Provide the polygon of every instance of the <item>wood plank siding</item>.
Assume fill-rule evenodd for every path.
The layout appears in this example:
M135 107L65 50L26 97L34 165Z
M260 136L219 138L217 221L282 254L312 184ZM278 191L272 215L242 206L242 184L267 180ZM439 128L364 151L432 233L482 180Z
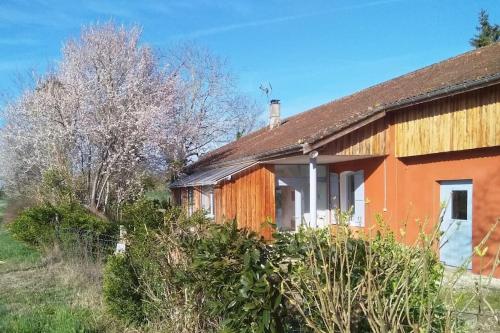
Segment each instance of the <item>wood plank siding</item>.
M394 115L395 123L395 157L402 157L464 150L478 148L500 146L500 86L495 86L455 96L454 96L396 111Z
M271 165L258 165L242 172L232 177L231 181L225 181L215 188L215 211L216 221L220 222L226 219L236 219L240 228L245 228L262 234L266 239L270 239L272 231L268 228L262 228L262 223L269 218L275 221L275 186L274 167Z
M341 155L386 155L386 135L387 127L385 119L379 119L356 130L339 138L328 144L322 154Z

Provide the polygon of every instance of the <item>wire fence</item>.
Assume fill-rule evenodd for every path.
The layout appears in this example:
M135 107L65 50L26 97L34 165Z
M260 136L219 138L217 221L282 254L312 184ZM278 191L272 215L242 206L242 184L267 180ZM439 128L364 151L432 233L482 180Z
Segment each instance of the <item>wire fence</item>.
M69 258L76 258L85 261L104 261L107 256L113 253L119 240L119 234L98 234L93 231L75 228L66 228L56 227L55 236L56 234L56 244L60 249L64 257Z

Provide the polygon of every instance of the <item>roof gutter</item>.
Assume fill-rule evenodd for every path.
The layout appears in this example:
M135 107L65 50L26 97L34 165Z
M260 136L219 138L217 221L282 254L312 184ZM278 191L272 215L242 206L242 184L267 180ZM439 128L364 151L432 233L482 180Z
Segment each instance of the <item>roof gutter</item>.
M500 73L497 74L481 78L477 80L465 82L433 91L429 93L416 96L404 99L388 105L383 105L376 108L366 117L362 118L357 122L335 130L318 138L315 138L310 142L302 144L304 155L356 130L375 121L384 117L387 113L396 111L400 109L436 100L445 97L453 96L458 94L492 86L496 84L500 83Z

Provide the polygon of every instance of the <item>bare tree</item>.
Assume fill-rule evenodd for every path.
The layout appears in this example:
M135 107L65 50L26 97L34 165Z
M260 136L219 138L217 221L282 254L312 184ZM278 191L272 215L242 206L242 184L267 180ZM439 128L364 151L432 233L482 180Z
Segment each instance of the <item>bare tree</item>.
M238 92L236 88L236 79L230 72L225 61L211 54L208 50L192 44L184 44L172 49L168 52L166 58L171 67L172 75L177 78L177 90L174 116L172 117L168 135L163 137L164 150L171 159L169 165L181 167L194 160L199 156L220 145L235 140L240 136L257 128L260 124L258 120L261 110L254 101ZM177 167L173 172L179 172Z

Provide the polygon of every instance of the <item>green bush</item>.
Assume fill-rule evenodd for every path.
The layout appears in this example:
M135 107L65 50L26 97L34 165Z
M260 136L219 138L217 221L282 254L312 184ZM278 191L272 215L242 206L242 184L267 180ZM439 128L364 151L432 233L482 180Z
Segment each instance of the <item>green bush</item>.
M128 236L127 256L113 257L108 265L105 290L107 302L112 313L128 322L147 323L161 323L172 332L284 332L296 330L321 332L352 331L366 332L382 331L396 322L402 332L425 328L434 331L443 331L446 309L439 295L439 284L443 271L430 243L424 246L412 247L399 244L390 233L380 233L376 238L366 238L353 235L346 226L339 225L334 233L328 228L318 229L304 228L295 233L277 233L272 243L266 242L252 232L238 229L235 220L216 225L200 211L188 218L178 209L163 210L151 203L139 202L127 209L124 219L132 229Z
M443 274L443 268L437 259L431 242L414 246L407 246L397 242L393 235L389 232L380 233L374 238L353 235L348 227L341 224L332 232L329 228L321 229L313 229L305 228L294 234L277 234L275 246L274 263L281 268L285 287L284 295L289 299L311 330L325 332L345 331L368 332L379 332L391 327L404 332L422 329L439 332L444 330L446 317L445 305L440 295L440 284Z
M215 224L200 211L188 218L178 209L172 208L159 215L157 206L144 200L125 209L123 220L134 230L129 233L128 241L127 260L112 258L109 265L116 269L118 259L124 276L133 275L127 279L136 282L129 284L115 277L106 278L105 298L111 312L127 321L170 322L169 326L176 324L186 331L209 331L215 329L224 329L237 332L283 332L281 320L284 314L283 300L279 288L279 275L268 260L268 247L256 234L238 229L234 221L223 224ZM186 321L194 321L196 325L191 325ZM187 319L185 313L192 313ZM130 308L134 311L123 311Z
M146 232L149 230L157 230L166 224L164 217L167 207L170 215L174 214L176 219L180 217L180 210L176 208L170 208L163 203L157 200L150 200L146 198L142 198L137 201L126 205L122 209L120 224L124 225L129 231L136 234Z
M269 248L255 233L237 229L236 220L226 224L212 225L204 238L196 246L193 256L193 261L190 271L192 279L190 282L194 289L194 294L201 294L204 301L204 308L207 316L221 318L221 326L236 332L280 332L284 330L282 319L286 311L279 288L280 279L269 259Z
M29 208L20 213L18 217L8 225L9 230L15 238L36 247L49 247L53 245L58 235L58 231L70 228L74 228L78 230L87 231L97 236L112 233L116 228L116 226L95 216L78 204L65 204L57 206L47 203L41 205Z
M126 322L141 322L144 318L142 308L142 300L139 291L139 282L135 273L130 263L129 257L125 255L116 255L110 257L106 264L104 274L103 293L106 304L110 312Z

